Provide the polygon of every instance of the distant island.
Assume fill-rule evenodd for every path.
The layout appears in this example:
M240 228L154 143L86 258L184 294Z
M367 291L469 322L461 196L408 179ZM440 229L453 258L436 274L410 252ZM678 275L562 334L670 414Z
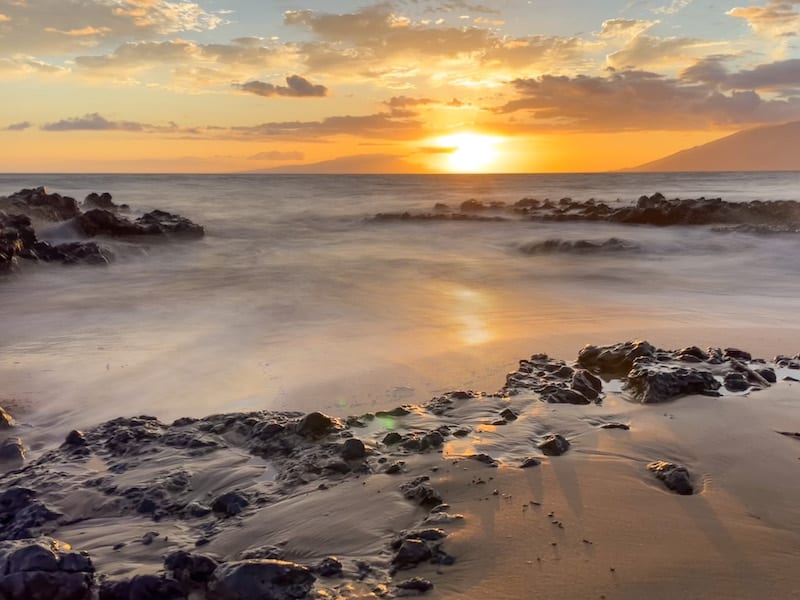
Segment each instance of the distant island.
M800 170L800 121L777 125L761 127L745 130L699 146L684 150L660 159L627 170L629 171L648 172L715 171L789 171Z

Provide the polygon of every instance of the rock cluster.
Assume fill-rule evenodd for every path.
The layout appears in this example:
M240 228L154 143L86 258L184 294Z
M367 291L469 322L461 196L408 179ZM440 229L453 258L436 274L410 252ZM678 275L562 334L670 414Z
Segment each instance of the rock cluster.
M133 220L119 213L129 210L129 206L115 204L110 193L90 193L83 202L84 213L75 198L49 192L43 187L32 189L24 189L0 200L0 274L16 270L19 260L50 262L65 264L107 264L115 257L107 244L99 244L93 241L76 241L54 245L39 239L34 227L34 221L73 222L78 230L86 237L102 236L107 237L176 236L191 238L204 236L204 228L183 217L159 210L153 210Z

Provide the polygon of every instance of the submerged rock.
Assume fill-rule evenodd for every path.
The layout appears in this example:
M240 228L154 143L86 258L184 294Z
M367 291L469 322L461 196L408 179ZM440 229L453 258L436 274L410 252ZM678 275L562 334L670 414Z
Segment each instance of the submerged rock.
M209 587L217 600L294 600L305 598L311 590L316 578L306 567L290 562L274 560L248 560L221 564L215 571Z
M160 210L154 210L133 221L108 210L96 208L76 216L75 222L84 234L90 237L101 235L113 237L139 236L176 235L191 237L201 237L205 234L203 227L194 223L187 218Z
M560 434L551 434L536 446L547 456L559 456L568 451L571 445L569 441Z
M657 461L648 464L647 468L654 473L656 477L664 483L666 487L681 495L692 495L694 491L691 481L691 477L687 468L665 461Z

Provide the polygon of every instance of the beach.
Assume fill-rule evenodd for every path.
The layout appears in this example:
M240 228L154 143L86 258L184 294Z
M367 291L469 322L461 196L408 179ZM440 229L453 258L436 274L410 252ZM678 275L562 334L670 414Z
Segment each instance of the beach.
M175 212L205 227L198 239L96 236L115 258L103 265L17 261L18 270L0 282L4 309L0 404L16 422L1 435L19 441L20 461L4 461L1 557L17 585L39 576L71 598L339 598L391 597L424 593L431 598L710 598L797 597L800 578L792 569L800 539L798 413L797 284L793 276L796 173L731 182L722 175L673 176L440 178L206 178L51 178L78 198L116 183L114 200L131 204L130 221L156 209ZM38 237L52 243L86 243L71 221L36 223ZM671 197L696 198L728 186L725 203L669 204ZM9 558L22 549L57 566L40 569ZM694 222L648 222L654 205L659 219L692 213ZM244 568L262 568L270 590L251 582ZM20 588L0 588L9 598L26 597ZM3 176L10 194L22 177ZM92 569L80 561L69 553L88 552ZM669 182L663 201L649 191Z

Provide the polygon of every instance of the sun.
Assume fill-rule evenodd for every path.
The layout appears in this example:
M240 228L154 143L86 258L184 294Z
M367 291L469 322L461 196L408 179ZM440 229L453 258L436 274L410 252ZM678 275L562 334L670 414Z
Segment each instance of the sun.
M449 171L466 173L475 172L483 172L489 169L498 156L496 145L500 142L499 138L482 134L466 132L442 137L436 140L436 146L445 150L447 154L446 167Z

